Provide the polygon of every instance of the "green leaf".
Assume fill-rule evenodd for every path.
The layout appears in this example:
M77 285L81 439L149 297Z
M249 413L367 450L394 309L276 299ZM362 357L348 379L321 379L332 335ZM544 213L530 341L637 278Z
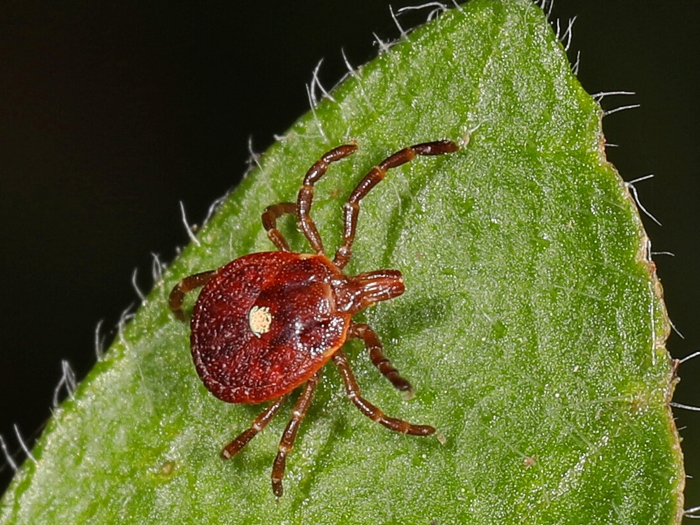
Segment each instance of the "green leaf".
M417 30L350 77L272 147L198 235L199 243L186 248L106 355L56 413L34 451L36 462L27 460L1 502L1 523L441 523L675 523L680 519L684 476L678 437L668 405L675 381L672 363L664 347L668 323L640 219L623 181L605 158L599 106L582 90L541 10L527 0L473 0ZM263 407L226 405L208 393L194 371L188 348L188 327L174 319L166 307L169 290L182 276L214 268L246 253L272 249L259 219L268 204L294 199L305 170L326 150L355 138L359 152L334 166L317 187L313 213L329 251L337 245L341 230L342 203L363 173L390 153L409 144L444 138L469 141L458 153L415 160L395 170L363 201L351 272L398 268L405 274L406 293L363 314L383 340L388 357L416 387L416 398L406 401L380 376L356 341L346 348L365 396L391 415L438 428L447 441L395 434L363 417L345 397L338 373L329 365L288 462L284 497L277 503L270 489L269 474L277 443L289 415L290 405L234 459L224 463L218 456L221 447L246 428ZM290 220L282 224L295 249L309 250Z

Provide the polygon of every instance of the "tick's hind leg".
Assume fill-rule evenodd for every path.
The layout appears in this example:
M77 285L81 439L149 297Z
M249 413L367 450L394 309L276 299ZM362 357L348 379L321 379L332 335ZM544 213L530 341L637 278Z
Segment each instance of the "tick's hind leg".
M276 220L284 214L290 214L297 215L297 207L296 203L285 202L268 206L262 214L262 222L269 238L280 251L290 251L290 247L281 232L276 228Z
M236 455L245 445L261 431L263 430L280 409L288 396L284 395L276 400L261 413L253 422L251 426L232 441L222 450L221 455L222 459L229 459Z
M217 272L219 270L213 270L196 274L183 278L172 290L169 297L169 306L176 318L182 321L185 321L185 316L182 310L182 306L185 294L195 289L205 285Z
M361 396L361 392L347 359L343 352L340 349L332 358L334 363L339 369L345 385L346 393L348 397L364 415L376 422L381 424L391 430L405 434L424 436L431 435L437 431L434 427L427 425L414 425L404 420L390 417L385 415L382 410L366 400Z
M318 373L315 373L306 383L301 395L298 399L292 412L292 416L284 432L278 447L278 452L273 465L271 476L273 492L278 499L283 495L283 490L282 481L284 474L286 463L286 457L293 447L300 425L303 420L310 405L318 382Z
M373 364L392 384L398 390L406 393L406 398L409 399L414 396L414 390L410 382L401 376L398 371L383 354L383 347L378 337L368 324L352 323L350 327L348 337L362 339L369 352L370 358Z

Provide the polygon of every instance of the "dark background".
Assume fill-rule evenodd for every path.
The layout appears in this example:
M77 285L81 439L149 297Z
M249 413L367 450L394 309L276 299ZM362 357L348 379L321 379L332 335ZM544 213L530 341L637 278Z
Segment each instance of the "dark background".
M309 108L305 86L322 57L321 82L329 88L346 72L340 51L343 47L352 64L359 65L377 54L373 31L386 40L399 36L385 1L233 2L229 0L180 3L165 1L2 2L0 6L0 274L2 310L0 317L0 432L18 463L24 459L12 424L32 443L47 419L64 358L82 379L94 362L94 328L101 319L108 342L122 310L139 301L130 281L135 268L142 291L151 287L151 252L168 262L188 240L180 219L179 200L185 203L190 222L202 222L210 203L229 189L246 169L249 137L256 153L265 149ZM700 155L699 138L700 4L695 0L644 1L558 0L552 15L565 21L578 14L570 57L581 51L579 77L588 92L627 90L637 95L603 99L604 109L639 103L641 108L612 115L603 120L608 141L620 146L607 151L626 181L652 173L657 177L637 184L643 204L664 224L662 228L643 217L655 250L676 254L655 256L672 320L686 339L673 334L668 344L673 357L682 357L700 349L698 250L700 246ZM690 475L700 476L700 413L677 410ZM699 405L700 359L683 364L675 401ZM690 480L686 507L700 505L700 479ZM0 493L13 474L0 454ZM406 27L416 24L426 12L400 18ZM392 0L393 10L420 2Z

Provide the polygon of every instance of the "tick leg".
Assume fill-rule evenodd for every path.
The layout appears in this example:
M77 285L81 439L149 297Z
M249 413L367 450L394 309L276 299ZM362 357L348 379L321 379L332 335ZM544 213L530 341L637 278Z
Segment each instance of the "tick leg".
M236 455L246 444L262 430L266 427L269 422L278 412L288 396L284 395L276 400L263 411L253 422L251 426L232 441L222 450L221 455L222 459L229 459Z
M337 250L333 261L338 268L342 269L350 259L355 236L357 220L361 201L385 176L387 170L397 167L410 161L417 155L439 155L454 152L459 149L457 144L448 140L439 140L441 141L430 142L413 145L397 152L387 158L374 168L364 177L353 191L344 207L344 224L343 243Z
M297 203L297 211L300 228L309 241L314 251L318 254L323 254L323 248L322 241L314 222L310 215L310 211L313 199L314 191L313 186L327 171L330 163L338 161L350 155L355 152L357 148L357 144L346 144L329 151L326 153L309 169L304 178L303 185L298 194Z
M384 355L382 351L382 345L378 337L368 324L352 323L350 326L348 336L350 338L358 338L363 340L366 347L369 351L370 358L375 367L391 382L394 387L400 391L407 393L407 397L412 397L414 392L413 388L409 381L402 377L397 370Z
M282 481L284 474L286 463L286 455L291 451L301 423L302 422L311 403L318 381L318 373L310 378L306 383L301 395L298 399L292 412L292 416L284 432L278 447L278 452L273 464L271 476L273 492L278 499L283 495L283 490Z
M182 306L185 294L195 289L205 285L217 272L219 270L213 270L192 275L182 279L172 290L169 297L169 306L176 318L182 321L186 321L185 316L182 310Z
M359 387L346 357L340 349L332 358L334 363L339 369L345 385L346 393L348 397L364 415L376 422L381 424L391 430L405 434L425 436L435 433L436 429L428 425L415 425L403 420L386 416L383 411L363 398Z
M262 222L269 238L280 251L290 251L289 245L283 235L276 227L276 220L281 216L285 214L297 214L297 205L294 203L286 202L268 206L262 214Z

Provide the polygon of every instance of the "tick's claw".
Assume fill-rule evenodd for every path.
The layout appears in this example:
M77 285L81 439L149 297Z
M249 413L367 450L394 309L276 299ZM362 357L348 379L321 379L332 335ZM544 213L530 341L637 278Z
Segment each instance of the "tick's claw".
M409 389L404 391L402 395L402 397L404 401L408 401L414 398L415 396L415 391L411 386Z

